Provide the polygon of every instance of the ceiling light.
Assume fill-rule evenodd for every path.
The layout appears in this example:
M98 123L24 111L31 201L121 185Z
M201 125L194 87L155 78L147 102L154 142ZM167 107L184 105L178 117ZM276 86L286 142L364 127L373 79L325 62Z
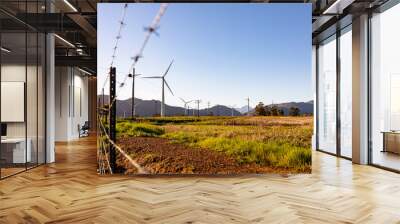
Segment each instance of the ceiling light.
M93 75L87 71L82 69L78 67L78 71L79 70L84 73L90 76Z
M74 48L75 48L75 45L74 45L70 42L60 36L56 34L53 35L68 45Z
M68 5L74 12L78 12L78 11L68 0L64 0L64 3Z
M325 10L324 11L322 14L326 15L329 14L342 14L344 9L346 8L354 2L356 0L337 0Z
M4 47L1 47L1 51L3 51L7 53L10 53L12 51Z

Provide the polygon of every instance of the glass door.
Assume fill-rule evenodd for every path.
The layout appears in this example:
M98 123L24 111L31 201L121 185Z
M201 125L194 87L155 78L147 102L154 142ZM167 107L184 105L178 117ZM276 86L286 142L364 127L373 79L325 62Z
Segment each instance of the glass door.
M318 107L318 146L319 150L331 153L336 154L336 83L336 78L337 74L336 69L336 35L329 38L320 44L318 48L318 100L319 98Z

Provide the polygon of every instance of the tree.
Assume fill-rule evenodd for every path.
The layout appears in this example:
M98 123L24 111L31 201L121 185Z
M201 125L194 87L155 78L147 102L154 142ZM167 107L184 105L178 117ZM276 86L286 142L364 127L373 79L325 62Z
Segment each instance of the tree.
M270 110L271 116L278 116L279 115L278 112L278 107L274 105L273 107L272 105Z
M282 109L278 109L278 116L284 116L284 110Z
M292 116L299 116L300 114L300 109L297 107L290 107L289 111L289 115Z
M255 108L255 115L258 116L265 116L266 114L265 108L263 103L261 102L259 102L257 106Z
M271 116L271 108L268 106L263 107L265 108L266 116Z

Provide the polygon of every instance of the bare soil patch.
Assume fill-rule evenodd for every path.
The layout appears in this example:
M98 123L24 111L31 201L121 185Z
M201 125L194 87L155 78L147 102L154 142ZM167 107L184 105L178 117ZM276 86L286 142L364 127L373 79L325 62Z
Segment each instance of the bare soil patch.
M240 164L233 158L223 153L207 149L190 147L181 144L171 143L168 139L152 137L131 137L129 138L122 138L118 139L118 144L136 161L151 174L234 174L257 173L287 173L287 171L273 169L269 167L265 167L255 164ZM124 167L126 174L136 174L138 171L120 156L117 161L118 165Z

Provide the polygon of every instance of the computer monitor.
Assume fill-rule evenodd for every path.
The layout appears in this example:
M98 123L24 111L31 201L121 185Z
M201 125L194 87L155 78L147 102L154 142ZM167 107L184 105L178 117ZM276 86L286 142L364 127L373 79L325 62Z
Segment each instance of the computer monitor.
M5 123L1 123L1 136L3 137L7 136L7 124Z

